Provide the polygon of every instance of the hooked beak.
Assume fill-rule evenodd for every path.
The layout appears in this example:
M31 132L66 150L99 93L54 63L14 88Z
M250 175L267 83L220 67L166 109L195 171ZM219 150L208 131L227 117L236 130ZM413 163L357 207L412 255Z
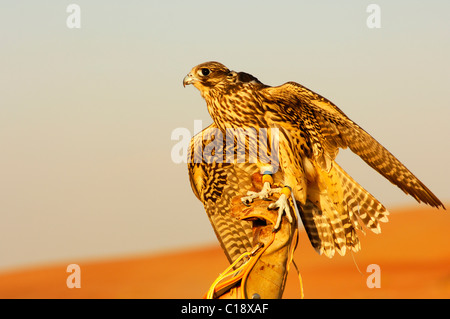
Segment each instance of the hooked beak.
M191 73L190 73L184 77L183 82L183 87L185 87L187 85L194 83L196 79L195 79Z

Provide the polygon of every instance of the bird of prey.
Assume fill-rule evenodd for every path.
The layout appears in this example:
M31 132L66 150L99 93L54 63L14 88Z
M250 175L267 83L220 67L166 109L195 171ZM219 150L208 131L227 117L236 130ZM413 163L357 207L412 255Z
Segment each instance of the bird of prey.
M348 148L384 177L417 200L438 208L445 208L439 199L392 154L329 100L295 82L290 82L274 87L263 84L255 77L247 73L232 71L219 62L206 62L194 67L183 80L183 86L192 84L199 90L206 103L214 123L191 140L191 159L188 165L190 181L194 193L202 202L219 240L230 262L242 253L251 249L251 226L229 216L232 197L246 195L243 200L250 202L256 198L266 198L274 192L279 192L281 188L271 188L271 184L266 182L260 192L247 192L252 186L252 174L259 173L273 176L281 185L289 187L295 200L301 218L312 245L318 253L331 257L337 252L343 256L347 250L359 251L360 244L356 231L364 226L376 233L380 232L379 222L387 222L388 211L380 202L353 179L335 161L339 149ZM278 168L267 168L268 164L259 160L244 163L220 161L193 161L194 155L202 156L209 140L224 138L227 129L250 129L277 129L278 153ZM292 216L287 204L288 197L281 195L271 207L279 210L279 221L284 213L290 221ZM268 136L273 140L276 136Z

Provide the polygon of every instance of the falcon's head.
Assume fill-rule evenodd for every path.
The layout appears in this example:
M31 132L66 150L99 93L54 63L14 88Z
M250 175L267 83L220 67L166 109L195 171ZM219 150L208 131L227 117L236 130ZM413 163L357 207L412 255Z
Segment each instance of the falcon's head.
M194 67L188 75L187 74L183 81L183 86L187 85L192 84L201 92L209 89L213 87L217 84L236 72L230 72L230 70L222 64L218 62L211 61L200 64Z
M221 63L212 61L200 64L193 68L190 73L187 74L183 80L183 86L193 84L201 93L201 94L205 99L210 90L214 88L228 92L228 90L237 85L248 84L248 83L261 85L264 86L257 78L247 73L231 71Z

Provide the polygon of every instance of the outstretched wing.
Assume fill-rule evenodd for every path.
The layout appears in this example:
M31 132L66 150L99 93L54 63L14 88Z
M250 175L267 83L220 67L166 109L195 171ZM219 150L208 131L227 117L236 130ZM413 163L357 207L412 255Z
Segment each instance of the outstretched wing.
M190 158L188 162L188 169L191 186L194 193L203 204L209 219L217 237L230 263L242 254L252 249L252 230L250 222L242 221L231 215L231 201L233 197L243 195L252 185L251 175L258 171L257 165L253 164L224 163L223 158L225 142L214 123L192 138L190 145Z
M329 168L328 163L335 159L339 148L349 147L354 153L358 155L370 166L406 193L414 197L417 201L426 203L432 206L445 208L441 201L412 173L393 155L370 135L350 119L336 106L325 98L294 82L289 82L277 87L268 87L261 90L265 98L277 103L283 102L280 112L295 113L300 120L313 126L316 136L310 141L313 145L314 157L325 168Z

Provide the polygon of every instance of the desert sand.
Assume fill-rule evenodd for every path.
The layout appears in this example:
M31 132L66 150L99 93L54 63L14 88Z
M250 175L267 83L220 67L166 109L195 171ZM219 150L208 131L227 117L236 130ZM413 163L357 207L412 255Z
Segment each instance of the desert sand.
M367 232L366 236L360 234L362 251L342 257L338 255L331 259L317 254L309 243L306 233L301 230L299 242L294 258L301 272L305 298L450 298L450 212L429 208L421 205L415 207L391 210L390 222L382 225L382 233L377 235ZM68 288L65 281L69 275L66 271L67 263L17 271L11 271L0 274L0 298L201 298L217 275L227 267L227 260L218 245L164 254L80 263L81 271L81 288ZM291 267L283 298L296 298L300 296L299 283L295 269ZM369 288L365 282L372 272L367 272L367 265L375 264L380 267L380 288Z

